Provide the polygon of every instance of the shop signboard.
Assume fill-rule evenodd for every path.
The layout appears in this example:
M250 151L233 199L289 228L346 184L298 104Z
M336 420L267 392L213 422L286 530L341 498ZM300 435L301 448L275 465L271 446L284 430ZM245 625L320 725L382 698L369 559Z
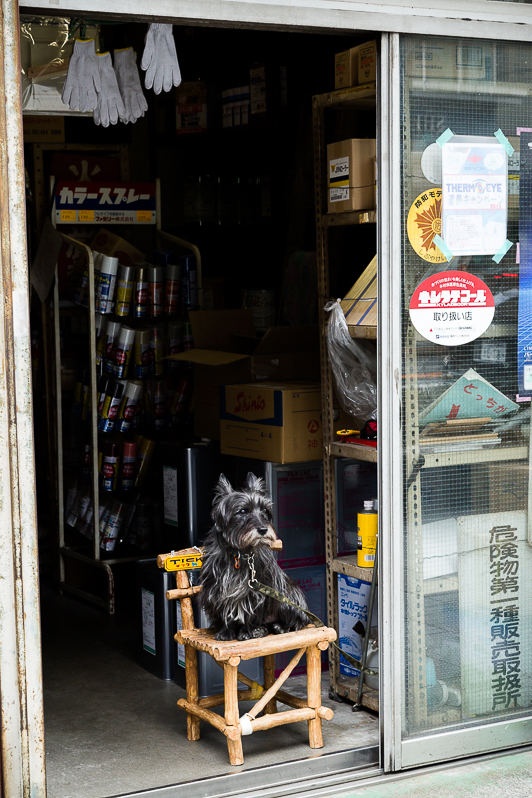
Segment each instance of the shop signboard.
M156 183L118 182L94 182L58 181L54 188L52 219L57 224L98 224L102 225L119 224L123 225L136 224L156 224Z

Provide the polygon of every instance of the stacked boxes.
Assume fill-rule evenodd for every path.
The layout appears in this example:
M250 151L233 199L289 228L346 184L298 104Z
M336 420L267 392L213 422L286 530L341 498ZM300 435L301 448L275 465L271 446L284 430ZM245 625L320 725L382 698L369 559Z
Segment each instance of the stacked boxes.
M315 460L322 458L321 392L317 383L279 383L258 382L252 383L225 385L223 390L220 429L220 445L222 454L226 454L282 463Z
M375 208L376 202L375 185L376 139L348 139L343 141L327 144L327 162L328 166L327 179L327 207L328 213L346 212L365 209L366 210Z
M336 54L335 59L335 89L348 88L357 85L362 85L376 81L377 55L377 48L376 41L370 41Z

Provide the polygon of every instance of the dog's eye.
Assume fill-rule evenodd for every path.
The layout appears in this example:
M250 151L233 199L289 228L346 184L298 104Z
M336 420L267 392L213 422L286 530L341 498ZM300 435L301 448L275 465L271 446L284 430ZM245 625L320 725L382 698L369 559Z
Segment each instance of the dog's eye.
M240 508L237 512L238 515L243 515L247 514L247 512L246 508Z

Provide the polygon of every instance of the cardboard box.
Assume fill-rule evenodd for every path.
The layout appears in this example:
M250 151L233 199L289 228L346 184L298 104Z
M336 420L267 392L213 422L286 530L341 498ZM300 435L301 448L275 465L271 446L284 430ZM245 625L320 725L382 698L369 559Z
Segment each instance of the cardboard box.
M357 334L360 335L360 331L367 328L368 335L376 327L378 320L377 291L377 257L375 256L371 261L340 303L345 316L348 327L357 327Z
M220 453L282 463L316 460L322 457L321 395L319 383L276 383L258 382L249 384L226 385L222 393L222 402L220 428Z
M335 54L335 89L347 88L356 85L358 64L357 55L357 46L341 52Z
M221 386L261 379L285 380L289 379L314 380L319 379L319 341L317 327L311 326L270 328L261 339L257 339L252 314L247 310L201 310L189 312L194 349L171 355L169 359L194 363L194 431L197 435L217 440L220 436L220 398Z
M363 43L357 47L357 83L360 85L375 82L377 73L377 42L374 40Z
M440 40L424 40L407 49L406 60L406 75L410 77L452 79L460 78L465 79L489 80L494 78L494 68L496 60L496 45L483 43L471 42L458 43L452 40L448 41Z
M376 139L348 139L343 141L332 143L327 146L328 182L328 213L334 213L375 208L375 173Z
M377 56L377 46L376 41L370 41L336 54L335 57L335 89L347 88L353 86L376 82Z

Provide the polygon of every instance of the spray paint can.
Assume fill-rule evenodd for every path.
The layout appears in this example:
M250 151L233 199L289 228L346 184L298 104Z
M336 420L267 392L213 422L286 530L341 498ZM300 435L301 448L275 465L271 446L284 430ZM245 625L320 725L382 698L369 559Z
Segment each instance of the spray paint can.
M374 568L376 551L378 530L378 514L375 508L374 500L364 500L364 509L357 514L358 545L357 558L357 566L365 568Z
M114 370L115 358L115 349L121 326L119 321L108 320L103 333L103 369L105 373L112 374Z
M120 464L120 454L119 445L114 442L110 441L105 444L103 452L101 470L101 482L102 490L108 493L116 491L117 486L118 476Z
M179 264L168 264L166 267L165 292L164 303L164 311L166 316L174 316L178 311L179 305L180 283L180 268Z
M163 336L161 328L155 325L150 331L150 346L152 351L151 362L151 375L158 377L162 377L164 362L164 351Z
M116 295L115 315L122 318L127 317L130 311L134 282L135 270L133 266L120 265L117 284Z
M122 492L129 492L133 490L136 476L137 464L137 446L135 442L124 442L123 446L121 471L120 475L119 490Z
M171 317L178 314L181 295L181 268L179 264L169 264L166 268L165 310L166 315Z
M135 276L134 295L134 319L146 319L148 315L148 299L149 297L148 272L147 266L141 265L136 268Z
M115 358L114 373L117 378L123 378L127 376L130 361L135 339L135 331L132 327L121 326L114 354Z
M149 299L149 314L151 318L156 319L160 318L163 313L164 270L163 266L148 266L148 273Z
M100 262L100 273L98 285L98 292L96 295L96 304L95 308L96 312L104 313L112 313L114 306L114 299L116 280L118 269L118 258L112 256L102 255Z
M134 363L133 369L135 378L140 379L148 377L152 372L152 360L153 351L151 345L151 331L147 329L136 330L135 342Z
M109 380L103 402L100 416L98 420L98 431L108 433L114 430L124 389L125 383L122 381Z
M118 413L118 417L116 425L116 430L122 433L127 432L135 428L141 398L143 390L143 384L139 381L127 381Z

